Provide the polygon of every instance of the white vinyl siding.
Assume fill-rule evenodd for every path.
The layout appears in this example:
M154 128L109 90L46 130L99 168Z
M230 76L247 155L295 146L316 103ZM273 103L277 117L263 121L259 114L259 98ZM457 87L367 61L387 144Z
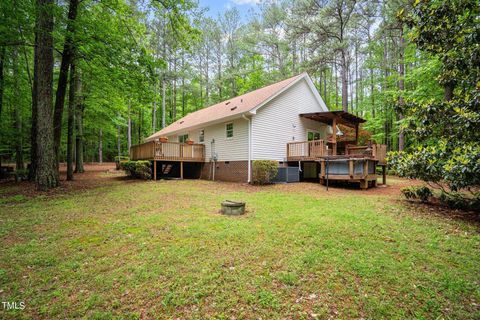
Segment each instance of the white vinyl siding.
M267 159L281 161L285 161L286 155L286 148L287 142L307 140L307 129L311 129L320 132L321 138L325 138L327 126L319 122L308 119L302 118L298 114L306 113L327 111L319 104L306 81L303 79L297 83L261 108L258 109L256 114L252 116L252 159Z
M211 155L211 141L215 139L215 151L218 155L217 161L237 161L248 160L248 123L245 119L241 118L226 122L204 127L204 143L194 139L194 143L203 143L205 146L205 161L210 161ZM233 137L227 138L226 135L226 123L233 123L234 132ZM188 136L195 139L198 139L199 130L188 131ZM178 141L177 135L169 136L169 141Z

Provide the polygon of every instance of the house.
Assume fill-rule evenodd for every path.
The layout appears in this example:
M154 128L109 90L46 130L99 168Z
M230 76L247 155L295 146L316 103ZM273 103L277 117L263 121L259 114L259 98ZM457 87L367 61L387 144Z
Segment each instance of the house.
M349 113L339 112L329 112L307 72L216 104L189 114L145 139L145 144L131 147L131 158L138 159L153 160L154 176L173 176L243 182L250 182L252 175L252 160L277 160L280 167L294 166L300 168L303 178L319 178L322 157L333 151L337 155L337 145L336 141L337 123L349 125L358 129L358 124L365 121Z

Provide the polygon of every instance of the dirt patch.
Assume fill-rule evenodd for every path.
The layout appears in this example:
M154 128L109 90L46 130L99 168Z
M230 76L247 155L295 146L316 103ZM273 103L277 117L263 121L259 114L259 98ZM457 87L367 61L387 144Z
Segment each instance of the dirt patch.
M66 164L60 164L60 186L45 192L36 191L34 183L28 181L16 182L12 179L0 181L0 198L4 198L21 195L30 198L40 196L52 196L78 192L96 188L115 184L120 182L131 183L135 183L136 181L128 178L123 171L119 171L115 170L115 163L87 163L84 165L85 173L74 174L74 181L66 181Z
M451 209L437 201L433 202L423 203L418 201L414 201L403 199L396 199L395 202L407 208L408 208L408 212L412 212L416 215L432 216L439 217L444 219L451 220L463 221L476 226L480 230L480 213L472 211L467 211L456 209Z

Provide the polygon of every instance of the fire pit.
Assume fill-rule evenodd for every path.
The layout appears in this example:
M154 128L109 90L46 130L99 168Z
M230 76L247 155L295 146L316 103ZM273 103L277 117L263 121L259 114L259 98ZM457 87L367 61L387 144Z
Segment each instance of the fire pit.
M245 202L239 202L228 200L226 200L221 203L221 213L225 215L243 215L245 212Z

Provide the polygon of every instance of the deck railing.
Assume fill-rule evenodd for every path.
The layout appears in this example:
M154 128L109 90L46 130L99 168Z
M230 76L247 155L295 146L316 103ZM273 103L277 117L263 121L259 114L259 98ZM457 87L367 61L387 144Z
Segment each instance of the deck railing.
M369 156L376 160L378 160L381 165L385 164L386 152L386 145L380 144L373 144L369 147L370 146L359 146L347 145L345 151L346 155L360 155Z
M309 141L293 142L287 143L287 160L290 161L311 160L315 160L317 158L327 155L326 145L324 140L312 140L314 141Z
M202 162L205 160L205 146L202 144L189 144L174 142L167 142L152 141L137 145L132 146L130 150L130 158L133 160L156 160L179 161Z
M313 141L304 141L287 143L287 161L311 161L320 158L330 156L332 155L331 149L327 149L325 140L315 140ZM372 158L378 161L380 165L385 164L386 150L386 145L376 144L371 144L371 146L363 146L347 145L345 149L345 155L348 156L356 155L364 157Z

